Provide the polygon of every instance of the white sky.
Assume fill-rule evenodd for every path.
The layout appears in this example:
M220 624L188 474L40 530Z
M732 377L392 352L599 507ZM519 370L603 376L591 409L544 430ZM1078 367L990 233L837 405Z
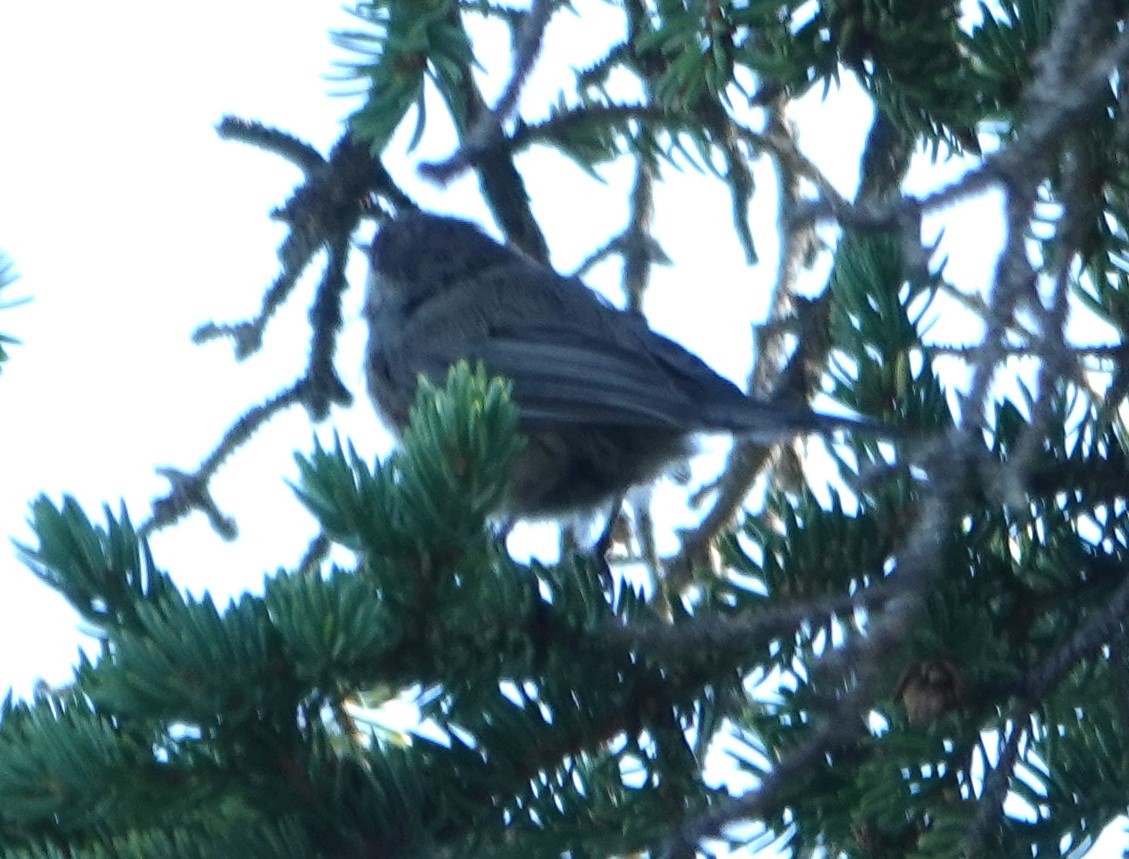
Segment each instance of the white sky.
M0 376L4 439L0 447L0 536L28 540L27 504L39 494L73 494L97 522L102 503L127 504L135 523L147 517L150 500L167 490L153 468L166 464L192 471L242 410L288 384L304 368L307 351L306 313L313 281L308 278L267 332L265 351L238 365L226 341L195 347L189 335L202 321L235 321L253 315L278 266L274 253L283 230L266 217L299 180L296 169L266 153L218 139L213 126L229 113L286 129L327 151L357 99L329 96L343 87L326 78L345 53L329 44L328 30L355 26L336 0L201 2L175 5L119 0L113 3L7 3L0 8L0 241L22 276L5 296L29 295L31 304L0 314L0 330L23 339ZM658 270L647 303L652 323L737 380L747 371L750 322L762 321L775 263L773 174L761 164L752 215L762 263L749 271L728 225L729 199L721 184L693 172L675 173L657 190L656 233L676 266ZM299 560L315 530L283 482L295 475L291 452L309 450L314 431L303 411L291 411L274 420L212 482L216 501L240 523L241 539L224 544L198 514L153 539L157 561L193 593L208 589L219 599L261 585L263 576ZM74 613L25 569L0 539L0 685L27 695L36 679L65 682L82 639ZM604 171L609 184L601 187L559 156L530 153L519 161L559 268L567 271L624 225L629 166ZM859 93L849 90L821 103L818 91L795 107L803 147L845 195L855 191L857 158L871 115ZM580 1L584 20L565 14L555 19L543 63L524 95L530 118L542 116L571 67L581 67L601 53L590 33L619 24L608 5ZM366 402L360 356L365 333L358 317L363 270L355 258L338 369L358 403L316 430L325 441L335 426L369 456L387 450L389 441ZM995 201L989 195L943 215L949 278L969 288L987 285L1000 236ZM450 153L450 137L430 130L417 154L387 159L389 167L424 206L489 223L473 182L465 178L445 190L415 181L411 164ZM509 53L503 29L484 27L479 57L496 73L506 73ZM931 169L923 162L910 181L918 189L961 172L959 163ZM613 291L619 267L605 264L591 280ZM442 121L437 104L428 121ZM403 153L404 134L391 150Z

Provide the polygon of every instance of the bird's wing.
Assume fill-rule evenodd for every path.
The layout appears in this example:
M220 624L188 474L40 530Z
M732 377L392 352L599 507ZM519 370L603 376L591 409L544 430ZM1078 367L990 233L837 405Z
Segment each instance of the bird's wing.
M583 330L571 324L539 323L535 325L511 325L491 331L487 337L440 344L426 349L413 348L415 369L431 377L442 376L447 366L459 359L482 362L491 373L507 377L513 384L513 397L527 425L556 424L620 425L669 429L685 432L703 428L700 403L696 403L641 344L626 346L613 340L606 332Z
M667 429L679 432L726 431L768 443L801 432L828 432L841 428L879 430L879 426L855 419L819 414L802 402L754 400L679 344L650 330L642 319L623 314L615 339L605 330L588 330L571 323L512 324L480 338L450 341L426 350L413 348L415 370L442 381L450 364L458 360L481 361L491 373L507 377L513 384L513 396L526 426L573 424ZM626 326L635 328L625 340Z

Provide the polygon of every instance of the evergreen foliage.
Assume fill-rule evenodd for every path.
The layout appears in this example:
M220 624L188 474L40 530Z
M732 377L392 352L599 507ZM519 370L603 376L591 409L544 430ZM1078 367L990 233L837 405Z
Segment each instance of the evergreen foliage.
M0 291L12 284L16 278L13 265L7 256L0 250ZM4 346L10 346L19 342L16 338L0 332L0 368L10 358ZM14 306L14 302L0 302L0 309Z
M280 277L255 322L203 326L200 337L232 336L242 357L257 350L263 327L320 247L330 251L314 308L310 373L240 419L197 475L173 475L174 491L142 527L107 507L97 524L71 499L32 503L36 544L19 547L28 566L76 607L102 647L67 687L5 702L0 718L0 857L522 857L687 856L728 846L789 850L793 856L913 857L1078 855L1129 803L1129 533L1126 423L1129 229L1125 150L1129 8L1118 0L1010 0L974 8L948 0L622 0L624 35L537 120L517 115L517 100L559 0L516 9L478 0L368 0L357 5L357 30L337 35L369 97L329 159L287 134L230 119L220 130L301 164L307 179L278 214L290 229ZM572 551L557 565L513 560L488 521L522 436L504 381L459 364L442 390L423 385L400 451L370 464L344 442L300 456L296 493L330 543L353 554L355 568L331 563L319 552L226 607L184 595L151 555L144 534L196 508L225 524L206 489L213 469L277 409L302 402L316 420L350 397L331 368L350 238L361 219L412 205L381 164L380 154L414 108L414 145L428 130L423 93L436 88L461 138L456 154L423 170L440 181L471 169L505 237L537 258L548 255L513 154L532 145L553 147L594 173L614 158L636 161L628 227L602 251L623 256L625 292L635 300L661 250L649 232L653 186L666 170L694 165L729 188L735 230L752 260L750 159L771 157L779 171L783 246L774 323L799 335L794 351L769 334L760 345L757 393L785 397L821 392L896 429L894 440L850 439L831 448L839 477L833 486L804 486L790 457L739 444L704 522L644 588L621 577L621 545L649 545L645 522L625 541L610 527L593 550ZM789 99L853 74L876 105L857 201L844 201L799 150L782 117ZM952 282L921 234L922 216L991 186L1003 191L1006 238L990 290ZM482 16L504 20L514 35L509 85L496 106L485 104L473 72L484 64L466 22ZM912 152L974 159L963 179L926 197L900 191ZM795 277L811 259L814 222L841 226L830 277L815 299L799 299ZM931 324L957 311L972 319L969 345L934 341ZM383 723L381 706L407 697L418 703L421 723L409 732ZM1070 312L1109 335L1099 346L1069 339ZM644 96L622 101L613 82L627 74Z

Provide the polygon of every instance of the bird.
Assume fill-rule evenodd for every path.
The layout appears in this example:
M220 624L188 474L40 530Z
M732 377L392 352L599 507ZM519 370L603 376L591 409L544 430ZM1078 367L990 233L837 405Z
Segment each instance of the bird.
M510 466L501 515L515 519L557 519L593 512L672 471L694 453L696 437L717 432L769 444L803 433L880 429L873 422L818 413L805 404L752 398L678 343L652 330L641 315L615 307L575 277L567 277L514 248L499 243L468 221L414 209L400 211L378 229L369 250L369 270L363 314L370 328L364 368L369 392L382 421L397 435L405 429L420 376L441 385L450 367L460 360L482 364L490 374L508 378L526 443Z

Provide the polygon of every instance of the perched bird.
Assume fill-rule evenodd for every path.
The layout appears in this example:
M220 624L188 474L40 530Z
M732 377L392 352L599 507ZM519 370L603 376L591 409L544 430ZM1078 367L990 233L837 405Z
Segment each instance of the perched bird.
M511 467L505 514L516 517L553 517L588 511L660 476L692 453L695 434L722 433L767 442L806 432L826 433L839 428L876 430L875 424L820 414L801 404L763 401L751 398L677 343L651 330L641 316L614 308L576 278L567 278L514 249L502 246L467 221L407 210L380 228L371 246L365 315L371 329L365 366L370 393L383 420L396 432L405 428L420 374L441 385L450 366L460 359L482 363L491 374L509 378L527 443Z

